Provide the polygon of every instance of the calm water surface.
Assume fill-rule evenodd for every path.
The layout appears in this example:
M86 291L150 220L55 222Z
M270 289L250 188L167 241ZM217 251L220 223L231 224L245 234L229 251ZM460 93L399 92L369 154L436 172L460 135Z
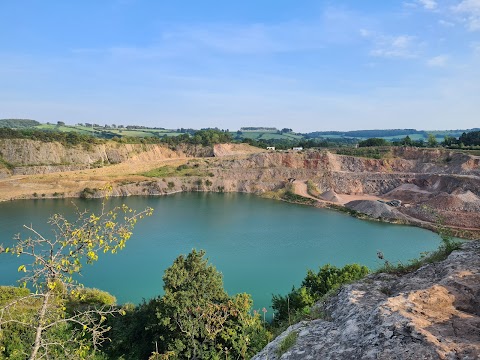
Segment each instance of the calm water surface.
M89 287L95 287L108 291L117 297L119 303L130 302L139 303L143 298L149 299L162 293L162 274L179 254L186 254L193 248L206 250L209 260L223 273L225 286L229 294L245 292L252 294L257 308L270 305L271 295L288 292L293 285L299 285L307 270L328 263L340 266L355 262L374 268L381 265L376 256L377 251L382 251L389 261L405 261L438 247L440 240L436 234L419 228L363 221L333 211L263 199L251 195L239 194L219 194L186 193L163 197L136 197L108 200L112 206L124 203L140 211L148 206L155 208L154 215L139 222L131 239L124 250L115 255L101 254L98 264L84 267L82 282ZM22 231L22 224L31 224L38 230L47 231L46 219L54 213L74 214L72 200L34 200L0 203L0 244L11 244L13 235ZM22 260L15 257L2 255L0 259L0 285L14 285L19 276L16 270ZM102 201L75 199L74 203L83 209L98 210Z

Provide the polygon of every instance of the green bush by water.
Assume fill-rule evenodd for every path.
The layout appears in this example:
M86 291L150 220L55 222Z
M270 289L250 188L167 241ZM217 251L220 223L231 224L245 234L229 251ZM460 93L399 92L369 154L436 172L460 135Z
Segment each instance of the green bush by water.
M341 268L327 264L321 267L317 273L309 269L299 289L293 287L291 292L284 296L275 294L272 298L272 307L274 311L274 326L282 327L286 323L291 324L293 319L298 319L298 317L306 317L311 315L311 309L312 305L324 296L342 285L365 277L369 272L368 267L355 264L349 264Z

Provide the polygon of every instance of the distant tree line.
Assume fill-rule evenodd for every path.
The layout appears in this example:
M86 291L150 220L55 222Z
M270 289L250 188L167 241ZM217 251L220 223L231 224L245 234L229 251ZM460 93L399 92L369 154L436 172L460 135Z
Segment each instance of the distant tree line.
M313 148L326 148L350 146L357 144L361 147L388 146L402 146L431 147L442 146L454 148L475 147L480 145L480 131L464 132L458 139L452 136L445 136L443 141L439 142L433 134L427 134L427 140L422 139L414 140L408 135L401 139L390 141L377 137L372 137L359 142L353 137L318 138L288 139L258 139L242 138L241 132L237 132L235 137L227 130L222 130L215 128L211 128L199 130L187 129L180 129L181 135L175 136L165 136L160 133L155 136L136 137L130 136L121 136L106 129L90 134L85 134L73 131L69 132L64 132L52 130L41 130L34 128L22 128L0 127L0 138L14 138L29 139L47 142L56 141L66 145L90 144L102 143L106 138L121 143L163 144L174 146L184 143L188 144L208 146L219 143L226 143L234 141L246 143L256 147L265 148L273 146L280 150L294 147ZM32 121L37 123L33 120L22 120L14 119L8 124L13 125L19 121L23 124L28 124L24 121ZM290 132L291 129L284 128L281 132ZM7 124L8 119L0 120ZM400 130L385 130L395 132ZM362 129L362 134L366 133ZM60 122L56 125L61 126ZM409 131L413 129L405 129Z
M465 132L459 137L458 142L459 145L462 144L466 146L480 146L480 131L474 131L466 133Z
M420 139L418 140L412 140L407 134L403 139L391 141L391 142L381 138L371 138L358 142L359 147L388 146L404 146L427 147L434 147L441 146L453 148L459 148L480 146L480 131L472 131L467 133L465 132L458 138L451 136L445 136L443 141L439 142L433 134L427 134L427 140Z
M270 132L274 131L274 132L278 131L277 128L273 127L243 127L239 130L242 131L259 131L257 132L264 131L270 131Z
M9 138L28 139L46 142L51 142L55 141L67 145L92 144L103 143L105 139L110 139L117 142L122 143L165 144L170 145L177 145L183 143L198 145L208 146L219 143L227 143L234 140L229 132L215 129L201 130L196 131L193 135L186 133L178 136L154 137L119 137L107 131L96 132L101 137L96 137L89 134L84 134L77 132L64 132L47 130L27 129L13 129L12 128L0 128L0 138Z
M306 138L315 138L335 135L336 136L352 137L369 138L389 137L404 136L411 134L420 134L424 135L427 133L425 131L421 131L414 129L387 129L385 130L356 130L343 132L339 131L320 131L303 134Z
M0 119L0 128L4 127L9 128L19 129L32 127L36 126L41 125L41 123L35 120L25 119Z
M304 149L311 148L330 148L342 146L352 146L356 144L357 140L349 138L330 138L308 139L255 139L236 137L237 140L247 144L265 149L272 146L279 150L285 150L290 149L293 147L303 147Z
M122 136L124 137L113 136L112 140L122 143L133 143L156 144L165 144L171 146L176 146L180 144L188 144L210 146L219 143L226 143L234 141L232 136L227 130L211 129L203 129L190 132L190 129L182 129L186 131L180 135L174 136L161 136L139 137Z
M102 139L89 135L83 134L76 132L68 132L52 131L32 129L20 129L0 128L0 138L7 138L28 139L46 142L59 142L65 145L78 145L83 143L90 144L103 143Z

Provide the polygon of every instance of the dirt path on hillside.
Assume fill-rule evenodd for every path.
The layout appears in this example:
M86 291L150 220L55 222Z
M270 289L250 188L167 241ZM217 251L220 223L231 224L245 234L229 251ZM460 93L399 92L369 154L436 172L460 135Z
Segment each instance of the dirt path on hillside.
M340 199L339 204L344 205L349 202L357 200L373 200L371 201L384 200L382 198L375 195L365 194L358 195L342 194L337 194Z
M358 200L370 200L374 201L383 199L375 195L365 194L356 195L344 194L337 194L339 199L339 201L334 204L346 205L345 204L351 201ZM307 181L295 180L293 183L293 190L295 194L308 198L317 200L318 201L326 203L333 203L322 199L311 196L308 192L308 188L306 182Z
M308 194L308 190L307 185L305 181L295 180L293 183L293 189L294 193L301 196L319 201L324 201Z

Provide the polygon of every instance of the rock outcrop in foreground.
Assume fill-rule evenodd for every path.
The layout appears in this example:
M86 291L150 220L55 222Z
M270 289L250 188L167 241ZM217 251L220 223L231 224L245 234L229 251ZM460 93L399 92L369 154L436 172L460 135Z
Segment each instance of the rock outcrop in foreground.
M295 324L290 327L253 359L279 359L277 350L285 337L292 332L299 333L295 345L282 355L280 359L441 359L480 359L480 241L464 243L461 250L453 252L446 260L433 264L429 264L410 274L399 276L384 274L372 275L359 282L343 287L339 293L322 305L328 320L317 320Z

